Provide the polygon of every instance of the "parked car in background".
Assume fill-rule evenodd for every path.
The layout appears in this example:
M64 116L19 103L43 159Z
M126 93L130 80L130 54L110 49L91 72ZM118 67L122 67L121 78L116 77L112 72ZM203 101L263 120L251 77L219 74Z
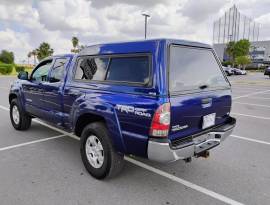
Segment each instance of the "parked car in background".
M264 75L268 75L270 78L270 66L266 68L264 74Z
M228 67L223 66L223 70L224 70L227 76L230 76L234 74L233 69Z
M232 68L234 75L245 75L248 73L244 70L243 70L236 68Z

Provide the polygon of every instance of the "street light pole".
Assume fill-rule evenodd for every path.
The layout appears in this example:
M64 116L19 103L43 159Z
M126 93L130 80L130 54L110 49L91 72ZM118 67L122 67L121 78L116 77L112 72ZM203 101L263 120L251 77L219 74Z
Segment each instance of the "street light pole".
M147 36L147 18L151 16L145 13L144 13L141 15L145 17L145 40Z

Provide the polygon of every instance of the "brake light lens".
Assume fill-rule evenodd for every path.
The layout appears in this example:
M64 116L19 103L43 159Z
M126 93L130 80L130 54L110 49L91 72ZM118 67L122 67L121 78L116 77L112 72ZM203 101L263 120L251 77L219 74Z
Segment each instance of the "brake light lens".
M167 137L169 132L170 126L170 103L166 103L162 105L161 105L156 111L152 120L152 122L150 130L150 136L157 137Z

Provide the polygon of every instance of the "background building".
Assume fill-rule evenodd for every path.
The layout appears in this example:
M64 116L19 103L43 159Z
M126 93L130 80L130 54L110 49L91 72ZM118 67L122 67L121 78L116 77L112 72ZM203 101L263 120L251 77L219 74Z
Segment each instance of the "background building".
M226 11L224 15L214 22L213 27L213 45L221 61L226 61L230 59L226 54L225 49L226 51L226 44L231 41L238 41L242 39L247 39L251 42L250 55L252 62L257 63L265 63L270 64L270 40L260 41L259 37L260 29L263 29L261 25L250 18L240 13L235 5Z
M270 62L270 41L254 41L256 42L251 42L250 55L252 61L258 63L265 63L269 64ZM225 52L226 48L226 44L214 44L214 48L220 60L225 61L229 60L229 59Z

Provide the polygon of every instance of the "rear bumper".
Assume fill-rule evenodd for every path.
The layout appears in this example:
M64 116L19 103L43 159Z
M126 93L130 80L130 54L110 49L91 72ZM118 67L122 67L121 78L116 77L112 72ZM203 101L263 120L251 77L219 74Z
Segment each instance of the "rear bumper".
M168 141L162 142L158 140L154 139L150 139L148 143L148 158L151 160L161 162L170 162L175 161L181 159L185 159L190 157L197 156L204 151L209 150L217 146L231 134L236 123L236 121L233 117L228 122L220 127L209 130L209 132L194 136L189 136L188 140L182 142L179 146L175 147Z

